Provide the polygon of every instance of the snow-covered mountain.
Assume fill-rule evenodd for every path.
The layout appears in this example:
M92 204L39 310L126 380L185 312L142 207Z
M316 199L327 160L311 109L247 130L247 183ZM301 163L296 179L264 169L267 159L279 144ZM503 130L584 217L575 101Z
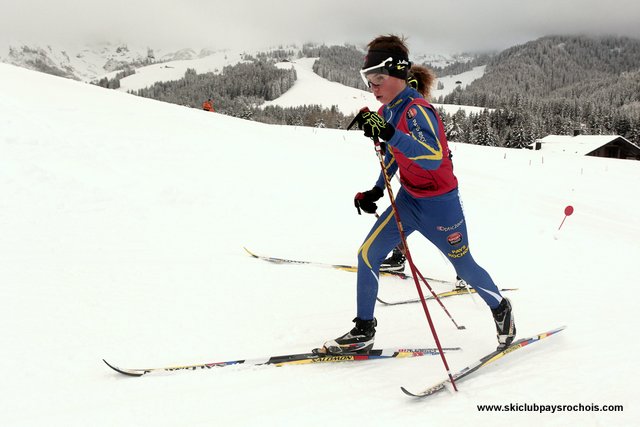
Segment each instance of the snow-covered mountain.
M176 50L171 50L148 47L133 46L125 43L104 43L88 45L66 45L22 43L9 43L0 49L0 62L7 63L30 69L77 80L92 81L128 66L137 68L153 62L163 62L194 60L211 55L213 51L209 49L196 49L188 48Z
M125 367L163 366L304 352L351 329L355 303L355 274L301 265L273 265L246 256L243 245L265 254L291 258L351 264L374 218L356 214L352 201L354 193L371 187L380 170L370 142L358 132L267 125L138 97L0 63L0 322L2 326L0 426L280 426L427 425L442 426L636 426L640 401L635 391L637 306L633 293L636 261L640 259L639 162L451 144L475 256L501 286L520 288L510 294L520 337L567 324L567 331L513 353L458 384L459 393L447 392L426 401L414 401L400 392L399 385L421 390L446 376L439 357L288 367L234 367L126 379L103 365L102 357ZM453 371L495 348L495 331L489 310L478 297L466 296L442 300L465 330L456 330L437 304L428 304L443 346L464 348L446 356ZM377 347L435 345L420 306L377 307ZM449 263L423 238L413 234L408 241L422 273L447 280L455 276ZM392 300L416 296L414 283L382 277L379 296ZM481 404L554 406L555 411L479 411ZM623 405L623 411L594 411L593 406ZM558 231L566 204L576 209Z
M126 92L150 86L157 82L181 79L189 68L199 73L220 72L225 66L236 64L244 60L245 56L258 53L235 50L216 51L211 49L195 49L187 48L175 51L169 51L144 47L133 47L124 43L116 44L105 43L79 47L41 46L16 43L0 48L0 61L30 69L69 78L87 81L93 81L103 77L112 78L125 66L135 67L135 73L120 79L120 91ZM336 104L344 114L352 114L367 104L371 107L379 105L368 92L344 86L321 78L312 71L313 58L304 58L290 62L282 63L281 67L294 67L301 82L296 83L292 89L281 97L264 105L278 105L286 107L315 104L328 108ZM459 84L465 86L484 74L484 65L459 75L445 76L438 80L444 84L444 89L434 89L434 98L450 93ZM436 65L445 65L456 60L461 61L469 58L459 55L433 54L418 54L414 61L432 63ZM478 107L438 105L449 112L454 112L461 108L468 112L477 112L483 109ZM294 44L287 49L300 50Z

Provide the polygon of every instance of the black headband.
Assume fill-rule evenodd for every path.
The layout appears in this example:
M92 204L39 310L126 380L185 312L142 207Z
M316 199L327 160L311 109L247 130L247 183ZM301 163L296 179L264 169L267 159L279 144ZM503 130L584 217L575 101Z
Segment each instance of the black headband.
M386 63L384 67L390 76L396 77L402 79L406 79L411 65L407 55L401 51L395 50L382 50L372 49L374 50L369 50L365 58L363 69L373 67L392 57L392 61Z

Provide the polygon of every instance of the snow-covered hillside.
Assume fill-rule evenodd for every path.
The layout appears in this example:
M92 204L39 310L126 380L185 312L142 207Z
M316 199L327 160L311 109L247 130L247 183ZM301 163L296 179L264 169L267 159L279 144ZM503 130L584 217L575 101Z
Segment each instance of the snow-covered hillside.
M194 69L197 73L221 72L224 67L242 62L247 52L238 50L183 49L174 52L146 47L134 47L123 43L117 44L106 43L87 46L43 46L15 43L0 47L0 62L16 65L29 69L46 70L50 73L80 80L93 81L104 77L114 78L124 64L133 64L136 73L120 79L119 91L128 92L151 86L157 82L183 79L186 69ZM275 105L286 107L294 107L304 105L320 105L327 108L337 105L340 111L348 115L356 113L365 106L376 110L380 105L369 92L351 88L325 79L312 72L314 58L302 58L294 61L277 64L284 68L295 67L299 81L292 88L277 99L266 102L262 106ZM444 85L444 89L434 90L434 99L452 92L459 82L464 87L484 74L484 65L459 75L445 76L439 79ZM436 104L452 115L461 108L467 112L478 113L484 109L480 107ZM453 60L442 55L432 56L420 55L421 60ZM146 61L162 61L149 65L141 65Z
M317 75L312 68L316 58L303 58L298 60L277 64L284 69L292 67L296 70L297 80L293 87L277 99L265 102L262 106L275 105L283 107L294 107L302 105L320 105L326 108L331 108L334 104L344 114L349 115L357 113L360 109L366 106L373 110L377 110L381 105L370 92L348 87L338 83L330 81ZM454 76L446 76L441 79L445 85L444 89L434 91L434 98L452 92L456 86L455 82L463 80L465 86L475 79L483 75L485 66L473 68L474 70ZM461 109L467 112L478 113L484 109L480 107L452 105L444 104L433 104L452 114Z
M472 68L472 70L455 75L443 76L438 78L438 82L442 83L444 87L443 89L433 89L433 98L436 99L441 96L445 96L451 93L458 86L463 88L465 87L475 80L483 76L486 68L486 66L480 66Z
M120 80L121 85L119 90L125 92L132 90L136 90L151 86L157 82L176 80L183 78L187 69L193 69L200 73L204 73L211 72L220 73L225 66L237 64L243 61L243 54L237 51L221 51L217 52L210 52L206 55L199 58L170 61L150 65L136 69L136 73L126 77Z
M326 108L330 108L335 104L343 114L355 114L362 108L366 106L373 110L377 110L381 105L370 92L348 87L321 77L314 72L312 68L317 58L303 58L290 62L285 62L277 65L282 68L288 68L292 67L296 70L297 80L293 87L275 100L265 102L263 106L275 105L283 107L294 107L302 105L320 105Z
M145 62L153 61L168 62L197 61L204 57L217 56L215 52L208 49L186 49L172 50L142 46L133 46L126 43L99 43L83 45L79 44L64 45L48 44L37 44L21 42L4 42L0 46L0 62L11 64L30 69L45 71L52 74L85 81L92 81L104 77L112 77L125 66L129 65L135 68L141 67ZM184 69L178 78L184 76Z
M514 426L636 426L640 401L635 393L637 306L633 293L635 263L639 258L640 163L451 144L475 256L501 286L520 288L511 295L520 337L566 324L568 330L509 355L459 384L459 393L447 392L424 401L414 401L400 392L399 385L421 390L446 376L439 357L288 367L236 367L131 378L121 376L102 364L102 357L126 367L159 366L256 357L306 351L347 331L355 314L355 274L306 266L269 264L246 256L243 246L268 255L328 262L351 263L374 218L355 214L353 193L372 187L379 167L370 142L358 132L267 125L158 102L0 63L0 322L2 326L0 426L208 426L355 425ZM446 357L455 371L496 347L495 332L490 313L476 296L442 300L465 330L456 330L437 304L428 303L443 345L464 348ZM420 306L377 307L378 329L376 347L435 345ZM477 404L512 404L549 405L623 405L624 412L479 412ZM430 276L453 279L452 267L421 237L415 234L408 240L421 271ZM379 295L389 300L416 294L413 283L383 277ZM567 204L575 206L575 212L558 231Z

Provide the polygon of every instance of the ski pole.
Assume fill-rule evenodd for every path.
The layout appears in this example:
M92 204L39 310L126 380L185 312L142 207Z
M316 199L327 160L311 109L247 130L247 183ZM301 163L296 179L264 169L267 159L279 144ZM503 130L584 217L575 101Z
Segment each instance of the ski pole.
M411 270L419 297L435 342L438 349L446 371L450 381L454 390L458 391L452 374L449 367L438 336L426 303L424 295L418 281L418 272L411 256L407 243L406 238L398 212L390 182L390 180L385 168L381 144L378 138L374 137L373 139L376 153L380 164L385 183L389 196L392 208L393 214L395 218L402 244L405 250L405 254Z
M462 325L458 325L454 318L449 312L445 306L425 278L418 269L417 266L414 266L416 272L425 285L429 290L434 298L439 304L458 330L466 329L466 327Z

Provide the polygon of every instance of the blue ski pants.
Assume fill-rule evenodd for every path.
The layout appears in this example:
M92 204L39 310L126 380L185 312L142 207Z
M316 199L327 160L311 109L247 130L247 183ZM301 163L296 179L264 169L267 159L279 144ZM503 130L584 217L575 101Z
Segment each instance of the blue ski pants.
M453 265L458 276L473 287L490 308L496 308L502 299L500 292L490 276L482 267L477 264L471 255L465 219L457 189L443 195L429 198L415 198L401 187L396 199L396 204L405 234L409 236L413 231L418 231L441 251ZM385 212L380 216L363 243L358 252L357 293L357 317L366 320L373 319L379 281L379 267L389 253L401 240L391 205Z

